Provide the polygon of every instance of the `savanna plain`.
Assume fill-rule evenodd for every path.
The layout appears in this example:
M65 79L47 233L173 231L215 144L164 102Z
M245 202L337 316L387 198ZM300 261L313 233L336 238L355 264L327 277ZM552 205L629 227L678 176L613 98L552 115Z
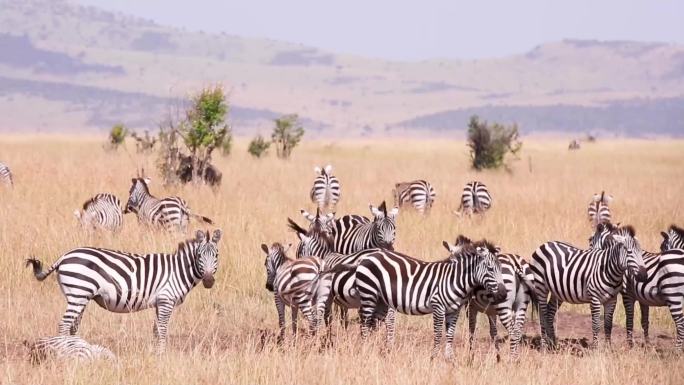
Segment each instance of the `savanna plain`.
M116 152L104 152L101 139L60 136L7 136L0 138L0 160L13 168L15 188L0 190L0 331L1 384L375 384L684 384L684 357L673 350L674 328L668 311L662 308L651 310L652 345L643 346L638 319L635 330L638 345L630 351L624 343L624 309L618 304L612 346L602 343L599 349L570 348L543 354L527 343L517 364L508 361L507 344L502 346L502 361L497 363L484 317L480 316L475 352L468 354L466 312L459 318L455 361L430 360L432 317L398 317L397 343L389 353L383 350L383 327L362 347L356 322L346 330L335 324L331 346L322 348L305 337L293 342L289 328L287 344L278 348L272 337L278 325L272 294L265 289L264 255L258 245L273 242L296 243L296 236L285 227L288 216L305 225L299 209L315 210L308 196L316 165L332 164L342 184L342 198L336 212L369 215L368 203L392 202L391 190L395 182L417 179L429 180L438 192L434 208L427 217L403 208L398 215L396 249L423 260L444 259L443 239L452 242L458 234L487 239L528 259L536 247L547 240L563 240L585 248L591 230L585 210L593 194L604 190L615 197L612 207L615 221L635 226L643 250L658 251L661 232L673 223L684 225L684 142L672 140L600 140L569 153L566 141L526 139L518 160L511 161L510 171L475 172L470 169L465 142L454 140L409 140L305 141L287 162L270 155L264 159L252 159L246 152L246 142L238 140L230 157L214 157L223 174L223 184L216 192L207 187L163 187L155 168L156 154L138 155L131 143ZM194 212L214 219L214 227L191 222L191 229L223 229L216 285L208 290L198 285L171 317L168 353L155 356L152 332L154 309L130 314L111 314L92 303L86 310L79 334L90 342L105 345L119 357L115 362L76 363L49 361L38 366L28 363L22 341L55 334L66 303L53 276L38 283L23 263L31 255L49 264L71 248L89 245L141 253L174 251L178 242L192 236L156 233L139 226L134 216L127 216L120 234L83 234L72 213L88 198L98 192L112 192L125 202L138 166L152 178L151 191L156 196L178 195L186 199ZM470 180L479 180L488 185L494 201L492 209L482 218L457 218L452 212L458 208L462 186ZM563 305L558 318L558 338L581 339L591 335L588 305ZM528 310L527 337L538 336L538 315ZM499 337L507 335L500 325Z

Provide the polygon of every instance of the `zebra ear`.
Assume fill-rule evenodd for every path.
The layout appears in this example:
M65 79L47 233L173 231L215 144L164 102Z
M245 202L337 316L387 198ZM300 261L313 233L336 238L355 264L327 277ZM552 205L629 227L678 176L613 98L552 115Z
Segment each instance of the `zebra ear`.
M267 245L265 244L261 244L261 248L268 256L269 252L269 249Z
M314 169L315 173L320 175L322 171L322 170L319 166L315 166Z
M145 184L149 186L151 183L151 179L147 177L144 177L143 180Z
M326 173L326 174L330 174L332 170L332 166L331 165L327 165L327 167L326 165L324 169Z
M214 230L211 240L215 244L219 242L222 236L222 231L221 229L218 229Z
M326 217L326 221L330 221L334 220L335 214L335 212L330 213L326 214L325 219Z
M303 217L309 221L314 221L315 217L311 214L306 211L307 210L301 209L300 210L300 211Z
M443 241L442 244L447 251L451 252L452 248L452 247L447 241Z
M376 208L371 204L369 202L369 207L371 212L373 216L377 218L379 217L383 217L384 215L381 211Z
M666 241L669 240L669 234L665 232L660 231L662 232L660 232L661 235Z
M203 231L201 230L197 230L196 233L196 238L195 238L197 242L205 242L207 234Z
M391 218L395 218L397 215L399 211L399 209L398 207L394 207L393 209L389 211L388 216Z
M593 199L594 202L599 202L601 199L601 194L594 194Z

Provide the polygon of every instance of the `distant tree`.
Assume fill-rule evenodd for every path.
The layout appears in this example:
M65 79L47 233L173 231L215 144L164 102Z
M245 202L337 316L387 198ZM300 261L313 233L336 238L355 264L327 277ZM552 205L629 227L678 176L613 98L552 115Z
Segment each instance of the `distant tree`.
M261 135L257 135L249 144L248 151L253 157L260 158L266 154L271 143L266 141Z
M128 134L128 129L124 125L119 123L113 126L110 130L107 143L105 148L109 150L117 150L120 145L124 143L125 139Z
M150 136L149 131L145 130L144 136L140 136L135 132L131 132L130 135L136 142L136 149L138 153L146 153L151 151L154 147L157 142L157 138Z
M508 152L515 156L520 150L523 144L518 140L519 135L517 125L513 125L509 127L504 126L497 123L489 124L485 121L480 121L478 116L471 116L468 128L468 140L467 144L470 149L471 161L472 167L477 170L488 169L494 169L506 166L505 161L505 157Z
M280 158L286 159L290 157L292 151L299 143L305 132L299 121L298 115L294 114L285 115L280 118L275 120L275 126L272 135L272 142L275 144L277 156Z

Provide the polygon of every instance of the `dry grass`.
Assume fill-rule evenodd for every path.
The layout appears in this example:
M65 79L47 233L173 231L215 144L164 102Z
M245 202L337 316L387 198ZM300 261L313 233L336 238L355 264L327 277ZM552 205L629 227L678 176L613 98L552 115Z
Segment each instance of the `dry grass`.
M121 235L89 237L78 232L72 211L93 193L109 191L125 200L137 164L153 171L153 159L125 153L103 153L98 141L65 137L6 137L0 140L0 157L15 170L15 190L0 192L0 270L5 273L0 281L2 325L0 384L66 384L121 383L128 384L255 383L472 383L682 383L682 359L672 351L670 338L658 342L658 349L625 350L622 333L614 336L614 348L585 353L582 357L565 352L546 355L524 348L520 364L495 363L482 322L478 332L478 350L470 361L464 345L466 327L459 321L455 362L430 361L431 317L399 317L397 347L383 355L379 335L371 346L360 347L357 327L336 331L336 345L322 352L303 341L278 350L268 339L262 347L262 338L275 330L277 321L271 296L266 290L261 243L296 240L284 227L287 215L301 221L298 208L313 208L307 198L315 164L332 163L344 189L338 213L368 213L367 203L391 198L391 188L396 181L420 178L431 180L438 193L436 207L427 219L406 211L399 214L397 249L427 260L445 257L440 243L462 233L475 238L488 237L507 250L528 257L538 244L554 238L585 246L590 231L585 208L593 193L604 189L615 196L614 215L618 222L634 224L645 250L658 250L659 232L671 223L684 223L681 195L684 190L684 143L680 141L606 141L569 153L564 142L526 142L520 161L513 163L514 173L492 172L477 174L469 171L464 143L393 141L309 143L296 150L293 160L284 162L271 158L253 161L245 152L246 143L238 142L234 155L217 163L224 172L223 186L216 195L210 189L166 191L158 183L151 188L156 195L179 194L187 200L195 212L212 217L224 231L217 282L212 291L197 287L172 317L169 352L159 359L152 354L152 310L126 315L110 314L92 303L88 308L79 334L90 341L110 347L120 358L117 363L82 364L50 363L37 368L24 361L21 340L54 334L65 304L54 278L38 284L22 263L31 254L49 263L74 246L93 245L138 252L172 251L180 238L140 231L134 217L128 217ZM460 220L453 216L463 184L474 177L487 183L494 196L494 207L483 219ZM591 335L586 306L564 306L561 311L559 336L577 338ZM653 335L673 336L672 322L666 309L652 311ZM624 323L622 306L617 311L616 328ZM531 323L527 335L537 333Z

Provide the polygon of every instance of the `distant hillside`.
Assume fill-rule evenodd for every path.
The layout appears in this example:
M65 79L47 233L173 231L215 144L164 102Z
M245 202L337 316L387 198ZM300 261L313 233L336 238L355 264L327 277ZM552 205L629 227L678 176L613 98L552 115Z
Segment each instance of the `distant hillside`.
M223 34L210 34L159 25L151 21L58 0L0 0L0 127L0 131L50 131L103 129L119 121L136 128L154 128L172 103L208 84L219 82L227 87L232 105L231 122L237 133L248 134L269 129L273 118L281 114L295 112L304 117L313 134L333 136L364 135L386 135L411 129L426 135L465 126L468 114L479 113L484 119L519 122L524 132L597 130L623 135L641 135L645 132L680 135L684 133L680 103L684 97L684 46L655 43L583 41L568 40L540 45L523 54L489 60L394 62L325 52L315 48L264 39L250 39Z

